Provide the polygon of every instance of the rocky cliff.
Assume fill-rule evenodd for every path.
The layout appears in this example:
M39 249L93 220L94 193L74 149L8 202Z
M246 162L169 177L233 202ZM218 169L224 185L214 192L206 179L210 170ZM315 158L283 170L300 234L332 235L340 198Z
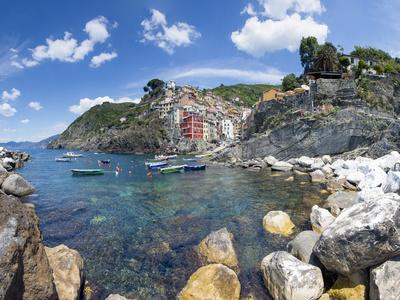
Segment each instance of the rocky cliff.
M315 111L311 113L298 108L283 101L270 101L259 106L253 113L249 119L242 144L227 150L219 155L218 159L228 161L233 158L245 160L272 155L279 159L287 159L296 157L299 153L313 157L325 154L339 154L357 149L361 147L368 147L367 154L373 157L381 156L391 150L398 150L400 146L400 121L396 115L396 88L393 79L377 79L376 83L369 85L370 91L370 96L381 91L380 96L386 104L393 103L388 109L380 109L372 104L359 91L365 81L355 82L351 80L318 80L314 92L313 99L315 107Z
M134 153L151 152L161 152L168 146L169 138L162 120L160 120L155 112L150 111L148 103L141 104L125 103L115 104L109 103L105 103L94 107L78 118L62 133L59 138L49 144L48 148L59 149L57 148L74 149L79 149L89 151L116 152Z

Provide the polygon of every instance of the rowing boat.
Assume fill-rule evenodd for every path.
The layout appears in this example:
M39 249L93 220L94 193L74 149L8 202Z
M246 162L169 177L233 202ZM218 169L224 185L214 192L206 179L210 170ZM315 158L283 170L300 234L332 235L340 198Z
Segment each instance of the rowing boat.
M103 175L104 173L105 172L101 169L73 169L71 170L73 175Z
M84 155L72 152L66 152L68 153L64 153L63 156L65 158L74 158L81 157Z
M55 158L55 161L58 162L71 162L72 161L71 158L65 158L61 157L63 158L58 157L60 158Z
M175 165L171 166L162 168L160 168L160 173L165 174L170 173L174 173L183 171L186 165Z
M151 169L155 169L167 166L169 164L165 161L160 161L158 162L154 162L146 163L147 168Z
M98 160L98 163L101 164L110 164L111 162L112 161L108 159L106 160Z
M193 171L204 170L206 169L206 165L204 164L200 164L202 165L187 165L184 167L185 171Z

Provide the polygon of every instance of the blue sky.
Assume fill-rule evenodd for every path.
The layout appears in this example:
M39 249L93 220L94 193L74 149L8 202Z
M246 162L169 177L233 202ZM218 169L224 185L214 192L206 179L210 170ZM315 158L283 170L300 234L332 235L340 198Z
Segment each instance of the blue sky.
M78 116L93 105L106 101L122 102L135 101L143 95L142 87L150 78L158 77L164 80L174 79L180 84L187 83L202 87L212 87L220 84L247 83L278 83L284 74L301 72L297 47L300 36L315 35L321 42L328 40L350 52L354 45L367 45L379 47L395 55L400 55L400 44L397 40L400 30L400 1L346 0L207 0L200 1L168 0L135 1L131 0L83 0L58 1L2 0L0 4L0 142L11 140L38 140L60 132Z

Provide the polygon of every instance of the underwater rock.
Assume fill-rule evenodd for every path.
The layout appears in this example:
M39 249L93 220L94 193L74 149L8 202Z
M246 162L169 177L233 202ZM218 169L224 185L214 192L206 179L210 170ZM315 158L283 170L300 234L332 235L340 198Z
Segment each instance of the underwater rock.
M263 221L263 226L266 231L275 234L280 234L286 236L290 235L292 233L295 226L287 213L280 211L270 211L264 216Z
M83 283L83 267L84 263L80 254L75 250L69 248L63 244L53 248L45 247L46 253L53 272L54 281L58 295L60 300L74 300L79 299L80 294Z
M238 300L240 296L240 283L236 274L234 271L222 264L210 264L199 269L191 275L186 285L177 297L181 300L202 300L206 299L223 300Z
M225 265L231 268L236 268L238 265L238 261L234 247L232 242L233 236L232 234L228 232L226 228L222 228L222 229L212 232L204 239L201 242L198 248L201 255L205 257L208 263L220 263Z

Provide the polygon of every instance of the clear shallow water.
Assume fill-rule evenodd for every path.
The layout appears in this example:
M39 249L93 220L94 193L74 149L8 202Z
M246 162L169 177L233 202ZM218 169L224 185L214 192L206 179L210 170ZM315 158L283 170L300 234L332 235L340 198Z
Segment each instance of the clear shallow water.
M299 231L309 227L308 219L311 206L320 202L320 185L311 185L306 178L295 177L294 181L285 181L290 175L266 171L256 172L237 169L231 169L212 165L205 171L161 175L155 174L151 179L146 174L144 163L146 156L84 153L84 157L70 163L56 163L53 159L64 151L54 150L29 150L34 159L19 171L36 186L38 192L26 200L35 204L41 223L45 244L53 246L63 243L78 250L85 259L87 279L95 291L94 296L98 299L111 292L142 299L173 299L185 284L189 276L201 265L196 253L196 246L211 231L226 227L234 234L236 250L239 258L239 276L242 287L242 297L250 293L266 298L259 270L259 263L264 256L273 251L285 249L289 239L265 233L262 227L262 218L270 210L282 210L290 214ZM71 176L70 168L97 168L97 159L111 159L112 165L103 176L83 177ZM123 167L123 172L116 177L114 170L117 162Z

